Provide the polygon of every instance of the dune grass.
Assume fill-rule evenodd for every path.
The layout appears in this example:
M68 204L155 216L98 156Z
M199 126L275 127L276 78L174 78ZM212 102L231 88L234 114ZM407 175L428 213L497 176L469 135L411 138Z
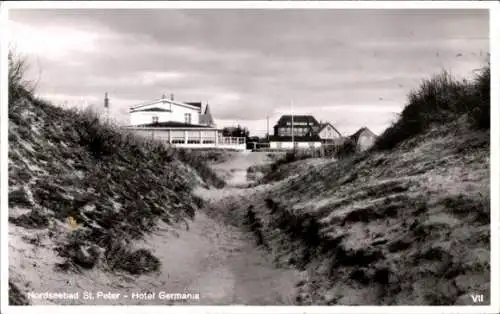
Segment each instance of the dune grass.
M446 123L454 120L463 115L467 116L471 128L478 129L489 129L490 125L490 65L483 68L473 80L457 80L448 72L444 72L422 82L418 89L410 92L408 96L408 101L398 120L377 138L374 149L379 150L392 149L402 142L425 132L433 125Z

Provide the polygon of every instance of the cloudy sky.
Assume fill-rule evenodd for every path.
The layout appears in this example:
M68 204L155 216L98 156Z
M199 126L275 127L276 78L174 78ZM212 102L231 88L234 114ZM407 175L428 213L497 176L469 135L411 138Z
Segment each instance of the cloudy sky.
M129 106L173 93L176 100L208 102L217 123L222 126L241 124L249 127L253 134L264 135L267 127L266 116L270 116L271 127L281 114L289 114L291 102L295 114L312 114L319 120L330 121L346 136L365 125L379 134L395 119L404 106L407 93L423 80L445 68L458 76L471 76L474 70L484 65L489 47L488 12L484 10L337 10L332 9L288 10L214 10L174 10L170 9L114 10L95 9L91 10L16 10L10 11L11 39L17 51L27 56L31 65L28 76L38 81L38 94L58 104L77 105L92 104L101 110L104 92L109 92L113 118L127 124Z

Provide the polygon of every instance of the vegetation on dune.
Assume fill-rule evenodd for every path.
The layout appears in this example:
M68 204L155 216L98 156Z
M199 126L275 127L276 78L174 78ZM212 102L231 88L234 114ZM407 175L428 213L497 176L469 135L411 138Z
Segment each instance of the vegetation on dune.
M48 235L57 245L56 251L66 261L59 265L60 270L92 268L99 265L109 270L139 274L158 270L161 262L147 250L133 249L131 242L154 230L159 221L172 224L194 217L196 211L203 203L191 194L195 172L206 184L220 187L224 184L198 156L182 150L171 149L156 141L146 140L125 132L111 124L103 123L97 114L91 111L64 110L36 97L23 78L26 63L22 58L16 59L11 53L9 62L9 222L30 229L49 229ZM70 219L76 223L74 227L69 226Z
M398 120L381 135L376 140L375 149L379 150L392 149L402 142L425 132L433 125L446 123L454 120L461 115L467 115L471 127L478 129L489 129L490 125L490 66L488 65L481 70L472 81L464 80L460 81L456 79L447 71L422 82L419 88L410 92L407 103Z

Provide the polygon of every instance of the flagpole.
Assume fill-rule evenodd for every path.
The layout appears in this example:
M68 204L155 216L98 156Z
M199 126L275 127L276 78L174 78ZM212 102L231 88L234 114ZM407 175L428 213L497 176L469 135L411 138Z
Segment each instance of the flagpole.
M266 116L267 120L267 142L269 142L269 112L267 112L267 118Z
M294 136L294 124L293 107L293 100L291 100L290 103L291 121L291 128L292 146L294 151L295 151Z

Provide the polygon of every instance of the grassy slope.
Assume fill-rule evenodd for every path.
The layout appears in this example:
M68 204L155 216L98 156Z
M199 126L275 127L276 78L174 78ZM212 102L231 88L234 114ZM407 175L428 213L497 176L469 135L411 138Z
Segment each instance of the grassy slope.
M297 297L302 304L367 304L432 305L471 304L469 293L474 292L488 294L489 282L490 195L489 144L489 86L489 77L477 86L452 86L459 96L448 103L442 100L453 94L440 88L447 84L447 77L424 87L423 98L431 102L439 97L441 110L415 110L415 106L421 106L421 98L411 99L407 115L385 134L377 149L353 157L309 167L300 166L303 161L283 165L275 174L277 182L257 187L245 197L239 195L225 199L226 219L236 224L246 224L257 235L257 241L270 250L279 264L292 264L306 272L308 279L300 283L303 293ZM405 121L406 117L416 118L419 114L423 120L416 128L413 120ZM461 92L468 93L466 105L460 107L451 105L463 102ZM414 132L398 133L401 128L414 128ZM443 123L432 123L438 113ZM295 174L285 178L282 174ZM470 108L469 104L480 108Z
M54 251L65 261L57 265L58 271L79 270L97 267L110 271L123 271L135 274L155 271L161 262L145 250L133 250L130 242L155 229L158 220L171 224L193 217L201 202L191 194L192 187L201 180L210 185L222 186L223 182L200 159L185 152L169 150L156 143L144 141L119 132L113 127L104 125L90 112L79 113L60 109L32 97L30 93L22 92L12 97L9 106L9 223L25 229L25 241L38 245L47 241L54 243ZM80 226L75 229L69 228L68 217L73 217ZM12 289L16 290L15 284L25 285L21 282L12 282Z

